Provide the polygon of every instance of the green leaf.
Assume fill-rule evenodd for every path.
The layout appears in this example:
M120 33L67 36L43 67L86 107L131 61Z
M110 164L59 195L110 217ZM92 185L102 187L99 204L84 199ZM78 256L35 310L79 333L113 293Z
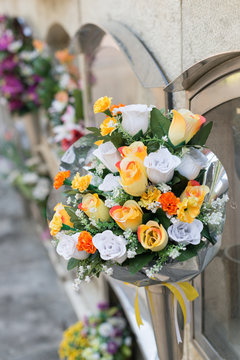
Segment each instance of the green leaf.
M93 127L87 127L87 130L91 131L93 133L97 136L101 136L101 133L99 128Z
M67 270L71 270L73 269L79 265L79 260L74 258L71 258L68 262L67 266Z
M149 142L147 146L147 148L148 154L152 152L154 152L158 150L160 146L160 143L154 140L150 142Z
M73 94L75 101L74 107L75 107L77 121L78 119L82 119L84 118L83 107L82 91L78 89L74 89Z
M207 225L205 223L202 231L201 234L201 235L211 242L213 244L217 243L215 242L217 241L213 239L209 231L209 229Z
M166 135L168 134L168 132L170 125L170 120L164 116L161 112L161 111L156 108L153 108L151 112L150 122L150 126L153 134L161 138Z
M121 134L117 132L113 132L109 138L109 139L117 149L123 145L123 139Z
M188 144L191 145L201 145L201 146L205 145L206 142L211 131L213 124L212 120L211 122L210 122L206 125L201 127L199 131L196 134L190 141Z
M139 255L134 258L129 260L129 270L131 274L135 274L136 273L140 270L146 265L154 258L155 254L150 252L146 253Z
M138 133L133 136L133 138L136 142L137 141L143 136L143 132L141 129Z
M145 213L143 214L142 223L145 224L150 220L151 220L152 214L150 213Z
M166 215L164 211L160 208L159 208L156 213L159 223L162 224L162 225L165 229L166 231L171 224L171 221L170 220Z
M79 219L75 213L75 211L69 207L66 206L64 207L66 211L70 217L71 222L73 223L75 227L78 227L79 223ZM70 230L72 229L69 226ZM63 225L66 226L68 225Z
M188 245L186 250L182 252L180 256L177 257L177 259L180 263L181 262L185 261L195 256L197 256L198 253L205 245L206 247L206 243L202 241L201 240L200 244L196 245Z

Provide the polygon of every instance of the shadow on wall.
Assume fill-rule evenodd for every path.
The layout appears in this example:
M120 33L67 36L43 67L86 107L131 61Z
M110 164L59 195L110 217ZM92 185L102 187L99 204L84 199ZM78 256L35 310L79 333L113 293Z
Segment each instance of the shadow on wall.
M65 30L63 26L58 23L55 23L51 25L47 33L46 40L47 43L50 48L54 51L55 51L67 48L69 45L70 41L70 37L66 30Z

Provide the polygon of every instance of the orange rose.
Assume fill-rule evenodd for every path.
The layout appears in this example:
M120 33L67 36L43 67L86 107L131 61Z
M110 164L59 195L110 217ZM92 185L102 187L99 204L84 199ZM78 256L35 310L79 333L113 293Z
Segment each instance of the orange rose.
M129 146L125 146L118 148L118 150L124 158L125 157L131 155L135 156L139 158L143 161L147 155L147 148L142 142L138 141L133 143Z
M193 114L192 112L188 110L183 109L178 111L172 109L173 117L169 130L168 136L173 145L177 145L183 142L184 140L187 144L193 136L197 133L202 125L206 120L203 116L197 114Z
M145 168L142 161L138 157L130 155L117 163L116 162L116 166L119 171L121 178L121 183L125 192L133 196L141 196L146 190L148 183L146 172Z
M138 239L141 244L146 250L150 250L154 252L156 252L162 250L167 245L168 241L168 235L166 231L162 225L160 225L155 221L148 221L146 225L143 224L139 226L137 231Z
M199 215L202 204L204 200L205 196L209 191L209 190L208 186L202 185L201 185L196 181L190 181L189 180L188 185L180 197L181 202L182 203L178 204L178 209L177 213L178 217L179 220L185 222L192 223L195 218Z
M139 205L138 205L136 201L132 200L129 200L125 202L123 206L114 206L114 207L110 209L110 213L111 217L115 220L119 227L124 230L129 229L133 231L137 231L138 226L142 223L142 219L143 213Z
M79 234L78 241L78 242L76 246L78 251L85 251L90 254L90 253L93 254L96 252L96 248L93 244L92 240L92 236L89 232L85 231L83 231Z

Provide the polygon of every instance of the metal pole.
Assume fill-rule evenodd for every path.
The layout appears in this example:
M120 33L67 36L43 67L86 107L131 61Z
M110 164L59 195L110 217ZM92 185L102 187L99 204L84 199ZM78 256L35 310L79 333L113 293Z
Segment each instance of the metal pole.
M183 343L178 344L177 342L175 326L174 318L174 314L173 295L168 288L160 285L154 285L148 287L148 291L146 290L146 294L153 327L158 351L158 355L160 360L181 360L183 355ZM182 340L183 342L183 321L182 317L178 311L179 324Z

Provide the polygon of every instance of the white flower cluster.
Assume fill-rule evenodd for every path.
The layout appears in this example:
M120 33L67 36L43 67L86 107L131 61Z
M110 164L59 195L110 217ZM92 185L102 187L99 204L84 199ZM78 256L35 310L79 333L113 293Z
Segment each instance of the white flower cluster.
M159 183L156 187L163 193L165 193L171 191L171 187L168 185L164 183Z
M151 211L152 213L156 213L157 210L161 207L161 203L157 201L150 203L147 207L147 209Z
M180 252L175 248L171 250L169 254L169 258L170 257L173 259L177 258L180 254Z
M124 239L129 239L133 233L131 229L126 229L123 234L123 236L126 238Z
M108 208L112 208L114 206L119 205L119 203L115 202L116 201L112 198L110 197L105 200L105 204Z
M105 164L99 163L96 168L96 172L98 176L102 176L103 174L104 169L105 169L107 168L103 165Z
M112 267L109 267L105 265L104 264L102 268L104 272L104 273L109 276L111 276L113 274L113 270Z
M222 213L218 211L217 212L213 212L213 213L205 217L205 222L206 220L208 224L213 225L220 225L222 221L223 217Z
M134 258L137 254L135 250L127 250L127 258Z

